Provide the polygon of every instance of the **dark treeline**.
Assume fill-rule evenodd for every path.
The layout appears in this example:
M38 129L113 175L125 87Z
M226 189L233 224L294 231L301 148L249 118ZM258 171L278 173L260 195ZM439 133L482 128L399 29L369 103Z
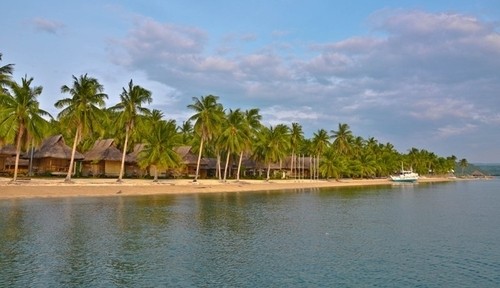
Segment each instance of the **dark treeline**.
M140 167L155 166L158 170L178 167L182 163L173 149L182 145L189 145L198 156L198 166L194 181L198 179L200 158L204 157L217 158L218 177L224 180L229 177L227 173L229 163L237 163L237 170L233 177L239 179L242 159L251 158L267 167L267 179L271 178L271 165L290 159L289 175L295 174L300 167L301 159L308 158L311 164L311 178L364 178L385 177L403 168L413 170L422 175L443 175L451 172L457 163L456 156L442 157L424 149L412 148L405 153L398 152L391 143L380 143L373 137L367 139L353 134L348 124L340 123L328 130L318 129L311 138L306 138L299 123L264 126L258 108L245 110L224 108L218 97L213 95L193 97L193 102L186 108L193 112L192 116L181 123L165 119L163 112L146 108L153 100L152 93L130 80L120 94L120 102L107 106L108 96L99 80L87 75L73 76L71 82L61 87L61 99L53 103L59 110L58 115L51 115L41 108L37 99L43 93L43 87L34 85L33 78L26 76L18 81L12 78L14 64L0 65L0 146L11 144L16 147L16 163L14 181L17 176L17 165L22 152L41 143L44 138L60 133L74 151L84 152L90 149L96 140L113 138L123 152L122 166L118 181L122 179L125 156L137 142L145 144L144 149L139 156ZM74 162L72 157L66 180L70 180ZM467 160L463 159L458 162L462 167L467 165Z

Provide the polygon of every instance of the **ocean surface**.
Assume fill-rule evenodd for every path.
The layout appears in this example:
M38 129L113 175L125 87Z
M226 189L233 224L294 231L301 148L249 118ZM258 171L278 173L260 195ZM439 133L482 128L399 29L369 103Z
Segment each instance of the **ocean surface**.
M500 178L489 180L458 181L447 183L391 185L387 186L242 193L126 197L7 200L0 201L0 287L500 287Z

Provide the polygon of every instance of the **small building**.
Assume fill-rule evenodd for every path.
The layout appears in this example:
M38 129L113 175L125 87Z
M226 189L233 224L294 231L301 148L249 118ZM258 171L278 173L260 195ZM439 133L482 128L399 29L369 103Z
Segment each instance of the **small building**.
M44 140L40 146L40 147L34 150L32 156L30 152L23 155L23 159L33 159L32 167L34 173L39 174L65 175L68 171L72 152L72 148L66 145L62 135L55 135ZM75 151L74 161L81 161L84 157L79 151Z
M10 158L14 158L15 161L16 149L14 145L6 145L1 147L0 148L0 172L3 174L7 174L9 173L11 169L10 167L12 162Z
M148 174L147 173L147 169L143 169L139 166L138 161L139 154L144 148L145 144L135 144L134 147L133 151L128 154L127 153L128 162L126 162L125 170L125 174L129 177L143 177Z
M179 172L181 176L193 178L195 177L198 159L198 156L191 151L191 146L180 146L174 149L181 158L182 166ZM208 167L209 161L205 158L202 157L200 164L200 169L198 177L201 178L207 178Z
M92 149L85 153L84 156L82 172L82 176L107 177L118 177L121 169L122 152L116 147L114 139L104 139L102 140L97 140ZM128 162L128 156L125 160Z
M486 178L486 175L480 171L479 170L475 170L471 175L473 176L471 177L478 178Z

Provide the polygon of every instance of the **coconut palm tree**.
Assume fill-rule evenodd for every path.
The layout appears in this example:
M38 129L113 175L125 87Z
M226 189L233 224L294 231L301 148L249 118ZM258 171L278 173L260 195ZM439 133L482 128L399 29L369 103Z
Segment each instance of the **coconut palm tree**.
M249 133L243 148L240 153L237 171L236 181L240 181L240 174L243 157L244 153L250 151L252 143L256 138L258 133L262 126L261 122L262 116L258 113L260 112L258 108L254 108L247 110L245 110L244 115L244 120L246 129Z
M10 85L11 81L11 76L13 72L13 64L6 64L8 65L0 66L0 96L5 94L8 93L7 88L6 86ZM4 126L0 126L0 144L1 145L3 141L3 139L1 135L7 132L7 129L10 127ZM2 55L0 52L0 62L2 59Z
M71 157L67 175L65 181L70 183L73 170L75 152L78 144L83 137L99 125L100 118L104 118L105 112L101 109L105 107L105 101L108 97L107 94L103 93L104 89L96 78L90 77L85 74L78 78L73 75L73 81L72 86L62 85L61 92L70 94L72 98L65 98L58 100L55 104L56 108L62 109L58 116L61 121L67 124L67 127L74 127L75 131Z
M166 121L162 120L158 121L154 119L149 119L143 133L143 138L145 142L145 147L139 154L138 158L139 166L143 168L154 166L154 182L158 182L158 171L177 167L181 164L181 159L175 150L181 143L181 137L179 133L177 133L177 126L174 120Z
M122 92L120 95L120 103L119 103L109 109L112 111L119 111L119 116L118 120L120 124L125 126L125 139L123 149L120 172L117 182L121 182L123 177L125 165L125 159L127 151L129 138L130 134L134 132L135 125L138 120L140 115L146 115L152 112L141 105L146 104L150 104L152 100L151 92L138 85L134 85L132 78L128 84L128 89L123 88Z
M290 131L290 138L291 156L290 169L290 173L295 175L296 174L294 170L295 153L298 149L298 147L303 140L304 138L302 127L299 123L293 122Z
M222 131L220 140L223 148L227 151L226 160L223 181L226 181L227 174L230 155L233 153L237 153L241 154L249 141L250 137L250 132L249 128L246 124L245 120L244 113L239 109L234 110L230 109L226 119L226 124L223 131Z
M331 146L324 151L323 155L322 160L319 167L320 173L327 179L331 177L335 178L338 181L340 178L343 171L345 171L347 163L345 160L346 158L338 153L338 151Z
M266 181L270 181L270 167L271 163L280 162L287 156L288 150L290 146L289 135L289 128L283 124L279 124L274 127L272 126L268 128L264 127L259 134L259 137L254 149L254 159L262 161L268 165Z
M329 137L327 131L323 129L319 129L317 132L313 133L312 146L312 154L316 156L316 161L315 161L318 168L317 171L319 171L319 166L321 162L321 157L323 153L327 150L330 145L329 141Z
M191 122L192 121L184 121L180 127L178 129L180 132L182 136L182 143L185 144L189 144L193 137L193 126Z
M217 102L220 97L212 95L208 95L206 96L201 96L200 99L194 97L191 99L195 102L187 106L187 107L196 113L189 118L189 121L195 121L194 130L200 140L199 152L194 182L197 181L199 174L199 170L204 143L211 140L217 132L218 128L222 122L224 114L223 111L223 106Z
M44 137L43 132L48 129L48 121L42 117L51 117L48 112L39 108L39 103L36 98L43 92L43 86L37 86L31 87L33 79L26 76L21 80L21 84L14 82L10 82L10 93L5 93L0 95L0 126L7 128L6 134L6 138L16 138L16 155L13 181L17 180L18 169L21 147L24 138L25 142L30 142L30 139L36 139L40 140Z
M11 80L11 76L13 72L14 65L12 64L6 64L8 65L0 66L0 94L2 94L7 91L4 91L4 87L10 84ZM2 59L2 53L0 53L0 62Z
M337 131L333 130L331 130L332 136L334 139L332 146L342 154L347 155L351 152L351 146L350 144L352 140L353 136L352 132L350 129L349 125L344 123L343 124L339 123L338 125L338 129Z
M462 172L462 176L466 174L464 174L465 169L468 165L468 163L467 159L464 158L459 161L459 165L461 168Z

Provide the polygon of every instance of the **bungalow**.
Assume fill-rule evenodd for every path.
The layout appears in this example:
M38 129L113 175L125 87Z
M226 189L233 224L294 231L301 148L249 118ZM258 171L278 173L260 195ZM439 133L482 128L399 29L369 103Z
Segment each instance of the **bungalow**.
M84 156L82 174L84 176L115 177L119 176L121 167L122 153L115 145L114 139L104 139L102 140L97 140L94 145L92 149L85 153ZM126 162L128 162L128 158L126 158Z
M66 174L68 170L72 152L72 148L66 145L62 135L55 135L44 140L40 146L40 147L34 150L32 156L30 152L23 155L23 159L33 159L32 167L34 172L38 174L43 174L62 175ZM85 156L76 150L74 160L77 161L82 160Z
M145 169L141 169L138 164L138 160L139 154L144 148L145 144L135 144L134 147L133 151L128 154L127 153L128 162L126 162L125 170L125 174L130 177L143 177L147 174L147 170Z
M174 149L181 158L182 166L181 170L179 171L180 175L187 177L194 177L196 173L197 164L198 160L198 156L191 151L191 146L180 146ZM202 158L200 162L199 178L207 178L207 174L209 161L205 158Z
M9 172L9 165L6 165L11 163L10 158L15 157L16 153L16 150L14 145L6 145L2 147L0 147L0 172L5 173Z

